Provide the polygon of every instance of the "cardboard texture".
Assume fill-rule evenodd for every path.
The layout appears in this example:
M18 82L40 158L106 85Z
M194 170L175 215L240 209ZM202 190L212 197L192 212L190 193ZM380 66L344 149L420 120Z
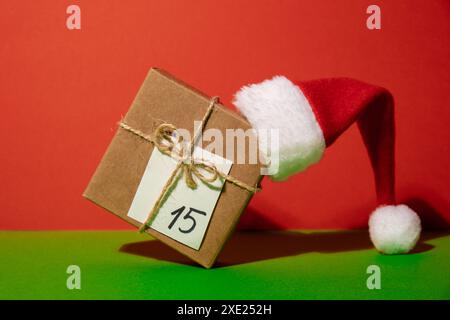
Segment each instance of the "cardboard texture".
M94 174L83 196L135 226L139 227L141 223L127 216L128 211L146 166L154 147L153 144L119 127L113 139ZM162 123L166 122L188 130L193 134L195 120L200 121L205 113L210 102L210 98L197 90L176 79L163 70L153 68L149 72L124 120L127 124L150 135ZM212 266L225 243L231 234L248 202L253 195L249 192L226 181L216 206L202 244L199 250L192 249L152 229L148 228L146 232L203 266L208 268ZM225 129L241 129L246 130L251 128L250 124L238 114L217 103L204 129L214 128L220 130L225 138ZM251 186L257 185L261 179L260 170L260 164L237 164L237 141L233 143L235 151L230 175ZM246 159L248 159L249 145L249 139L246 139ZM222 156L226 157L225 149ZM226 144L224 138L224 148Z

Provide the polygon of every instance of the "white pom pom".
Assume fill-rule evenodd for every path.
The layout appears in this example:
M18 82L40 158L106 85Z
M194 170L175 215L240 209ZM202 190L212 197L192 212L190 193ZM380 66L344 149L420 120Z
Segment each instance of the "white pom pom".
M378 207L372 214L369 220L369 227L370 237L377 250L386 254L396 254L407 253L414 247L420 237L421 227L420 219L416 213L406 205L388 205Z

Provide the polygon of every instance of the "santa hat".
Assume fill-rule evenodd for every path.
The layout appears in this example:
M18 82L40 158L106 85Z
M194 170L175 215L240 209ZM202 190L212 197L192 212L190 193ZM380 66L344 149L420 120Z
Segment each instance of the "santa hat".
M406 205L396 205L395 200L394 142L395 138L394 121L394 103L392 95L386 89L347 78L324 79L294 83L280 75L261 83L244 86L235 96L234 104L258 132L263 130L278 129L279 139L277 150L269 150L265 155L278 154L270 166L276 165L277 171L270 177L276 181L285 180L290 176L307 168L321 159L326 147L330 146L351 124L357 122L371 162L375 179L378 207L371 215L369 221L369 228L371 240L379 251L388 254L406 253L414 247L419 238L421 228L419 216ZM263 141L265 149L272 144Z

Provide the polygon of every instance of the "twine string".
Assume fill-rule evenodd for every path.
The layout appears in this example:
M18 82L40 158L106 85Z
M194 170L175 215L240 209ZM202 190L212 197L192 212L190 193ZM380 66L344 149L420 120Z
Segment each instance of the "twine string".
M120 127L155 145L162 154L169 156L177 161L177 165L169 177L151 211L144 222L139 229L140 232L144 232L162 205L166 197L171 191L177 179L180 170L187 186L192 189L196 189L197 185L194 176L204 183L209 184L220 178L233 184L251 193L259 192L260 188L251 186L233 177L218 170L215 165L204 160L193 157L194 149L198 138L202 133L219 97L213 97L210 101L208 108L201 121L199 126L192 137L187 147L187 153L182 144L175 142L174 135L177 129L175 126L169 123L163 123L156 128L153 135L149 135L128 125L123 120L119 124Z

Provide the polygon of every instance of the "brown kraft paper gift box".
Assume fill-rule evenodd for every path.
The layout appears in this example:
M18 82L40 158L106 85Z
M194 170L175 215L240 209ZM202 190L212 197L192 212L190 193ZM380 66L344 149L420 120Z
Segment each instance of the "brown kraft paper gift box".
M140 228L141 223L127 216L128 211L150 157L154 148L153 144L130 132L119 127L114 137L89 183L83 196L133 225ZM153 133L156 127L165 122L190 131L193 135L194 120L201 121L210 103L210 98L160 69L152 68L149 72L124 120L129 125L147 134ZM252 196L252 193L226 180L199 250L193 249L151 228L147 228L146 232L203 266L207 268L211 267L233 230ZM250 124L238 114L217 103L216 104L203 130L214 128L220 130L225 138L225 129L251 129ZM237 144L233 141L234 159L229 175L250 186L257 186L261 178L261 164L237 163ZM249 159L249 139L245 140L245 158ZM220 156L226 158L227 154L224 150Z

